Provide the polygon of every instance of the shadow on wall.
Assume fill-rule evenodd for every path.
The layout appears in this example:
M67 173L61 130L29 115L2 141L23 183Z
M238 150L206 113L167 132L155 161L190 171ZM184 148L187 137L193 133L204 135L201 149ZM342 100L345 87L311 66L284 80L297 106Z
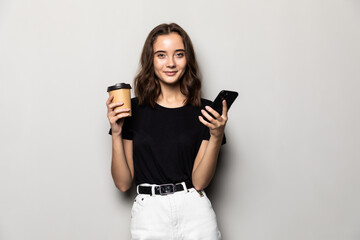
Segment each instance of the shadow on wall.
M118 188L118 194L121 199L125 201L132 202L133 202L135 197L136 197L137 192L136 191L136 187L134 181L131 187L128 191L124 192L121 192Z
M229 150L226 146L225 144L221 149L218 160L216 172L214 177L209 185L206 189L205 191L212 203L212 205L217 216L218 225L220 230L220 231L225 228L223 228L224 221L219 216L221 215L217 214L222 207L223 200L226 193L228 193L227 187L227 183L224 180L231 167L231 161L229 161L230 155L229 153L228 155Z

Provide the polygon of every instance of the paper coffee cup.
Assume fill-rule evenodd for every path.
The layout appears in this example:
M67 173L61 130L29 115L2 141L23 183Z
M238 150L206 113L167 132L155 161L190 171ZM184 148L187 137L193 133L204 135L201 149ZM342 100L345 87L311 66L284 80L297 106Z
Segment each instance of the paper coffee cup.
M114 96L112 102L122 102L125 104L123 105L114 109L115 110L119 108L128 108L130 109L129 116L133 115L132 114L131 109L131 88L130 84L122 83L118 83L116 84L108 87L107 90L108 91L110 96Z

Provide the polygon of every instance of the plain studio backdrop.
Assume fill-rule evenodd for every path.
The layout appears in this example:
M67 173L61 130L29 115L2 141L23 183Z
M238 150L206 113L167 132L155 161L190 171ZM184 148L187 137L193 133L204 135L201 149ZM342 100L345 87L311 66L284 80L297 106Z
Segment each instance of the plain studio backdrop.
M100 1L90 0L0 0L0 142L0 240L102 240L129 239L130 209L135 195L134 190L124 194L115 188L110 174L111 152L111 138L108 134L109 124L106 115L107 86L120 82L132 83L137 70L140 53L148 32L158 24L176 22L188 32L193 41L201 71L204 97L212 100L221 89L237 90L240 94L230 111L226 132L228 142L222 149L216 175L208 191L218 218L220 229L224 240L360 240L360 234L360 37L360 4L358 0L308 0L296 1L274 0L192 0L174 1L152 0L131 1L111 0Z

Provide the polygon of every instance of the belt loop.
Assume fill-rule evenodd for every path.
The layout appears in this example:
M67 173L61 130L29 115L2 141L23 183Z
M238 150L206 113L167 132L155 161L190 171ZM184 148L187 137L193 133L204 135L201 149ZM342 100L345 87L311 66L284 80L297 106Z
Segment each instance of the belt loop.
M184 191L189 192L189 191L186 186L185 182L181 182L181 183L183 187Z
M141 194L139 192L139 185L136 186L137 194Z
M151 188L151 195L154 196L155 196L155 189L156 185L152 185Z

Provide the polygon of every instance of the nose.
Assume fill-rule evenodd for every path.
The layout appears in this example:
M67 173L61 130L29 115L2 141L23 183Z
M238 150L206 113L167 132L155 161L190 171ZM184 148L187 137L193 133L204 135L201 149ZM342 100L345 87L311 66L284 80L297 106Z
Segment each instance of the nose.
M170 57L168 58L167 67L172 68L174 68L176 65L173 57Z

